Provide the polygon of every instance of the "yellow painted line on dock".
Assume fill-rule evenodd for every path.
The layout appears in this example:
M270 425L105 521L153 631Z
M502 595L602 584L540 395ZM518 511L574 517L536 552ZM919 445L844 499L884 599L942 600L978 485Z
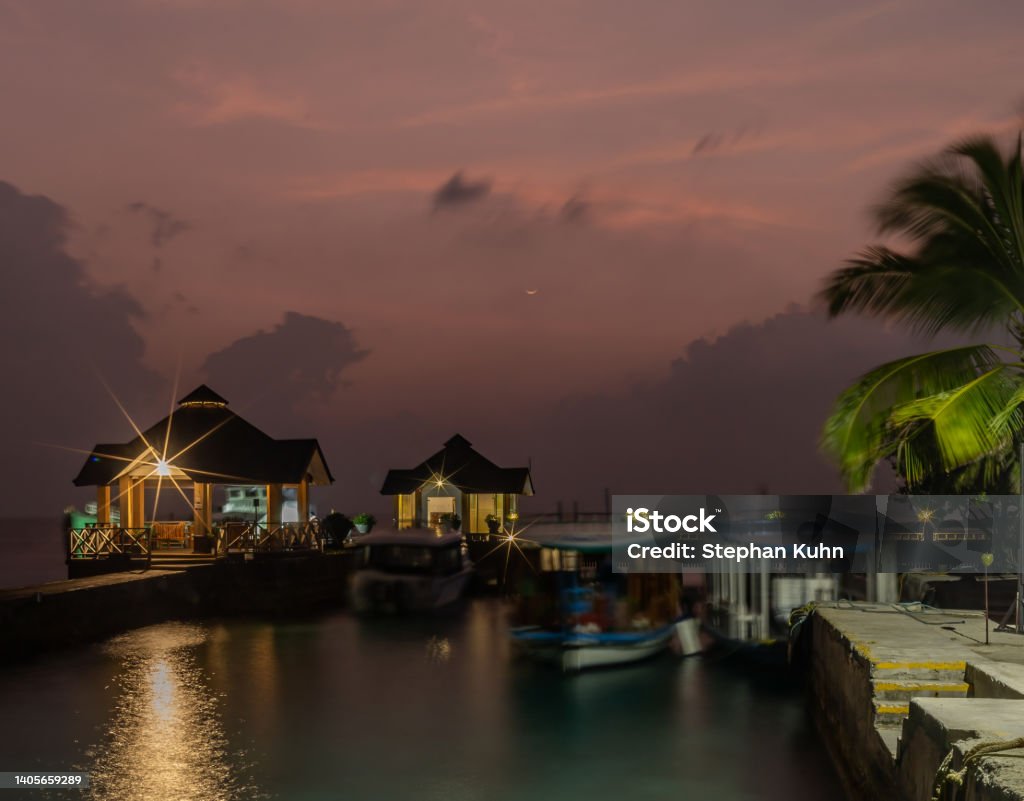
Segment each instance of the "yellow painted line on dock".
M951 662L937 661L905 662L876 662L872 661L873 666L878 669L918 669L941 670L966 670L966 662L962 661L949 661Z
M874 686L876 691L937 691L960 692L966 693L969 689L969 684L960 682L896 682L875 682Z
M865 643L856 641L852 641L854 649L862 656L869 660L873 659L872 658L871 648Z
M909 704L882 705L880 704L875 707L876 714L896 714L905 715L909 714Z
M857 641L852 642L855 651L868 660L875 669L894 670L904 669L951 670L961 671L966 670L966 661L909 661L905 662L883 661L876 659L868 643Z

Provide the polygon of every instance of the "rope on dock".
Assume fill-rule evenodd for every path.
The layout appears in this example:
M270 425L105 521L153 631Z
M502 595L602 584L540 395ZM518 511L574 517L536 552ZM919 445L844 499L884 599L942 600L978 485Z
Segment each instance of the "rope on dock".
M952 770L951 766L955 753L955 748L951 748L949 752L940 764L933 784L932 801L944 801L950 781L956 786L963 786L968 770L972 763L983 757L1010 750L1024 748L1024 737L1019 737L1011 740L980 742L968 750L964 755L962 766L960 770Z

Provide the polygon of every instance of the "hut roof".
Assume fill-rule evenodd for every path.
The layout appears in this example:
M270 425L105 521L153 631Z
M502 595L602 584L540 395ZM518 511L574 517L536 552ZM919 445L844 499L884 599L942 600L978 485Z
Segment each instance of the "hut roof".
M533 494L532 478L528 467L503 468L498 466L473 449L470 442L458 433L446 441L443 448L412 469L390 469L381 490L382 495L395 495L412 493L426 484L442 479L463 492L472 493Z
M317 439L274 439L229 409L228 401L203 384L182 398L173 412L128 442L120 443L102 443L95 445L73 482L78 486L94 486L112 483L133 466L152 466L155 475L157 461L165 461L172 470L196 481L237 484L298 483L308 478L312 484L330 484L333 479Z

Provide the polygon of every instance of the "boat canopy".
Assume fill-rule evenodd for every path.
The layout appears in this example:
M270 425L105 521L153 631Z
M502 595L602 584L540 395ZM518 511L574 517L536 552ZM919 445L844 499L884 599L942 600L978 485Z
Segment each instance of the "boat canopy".
M570 550L584 552L610 552L612 548L612 525L606 521L595 523L576 523L534 524L524 528L517 538L522 544L561 550Z

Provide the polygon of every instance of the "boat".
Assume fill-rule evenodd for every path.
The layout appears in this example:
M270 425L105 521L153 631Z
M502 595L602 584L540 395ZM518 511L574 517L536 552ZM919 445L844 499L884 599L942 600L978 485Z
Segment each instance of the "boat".
M669 574L625 574L612 571L611 530L608 524L579 524L568 532L565 525L533 526L517 543L532 569L520 573L514 624L509 631L514 650L530 658L555 665L568 672L633 663L661 653L674 642L693 639L687 634L697 621L681 616L679 576Z
M676 635L676 623L657 628L638 631L607 632L565 631L550 631L535 627L518 627L512 630L511 634L514 644L536 660L559 666L564 672L576 672L589 668L627 664L651 657L666 649Z
M352 609L359 613L389 612L394 613L423 612L440 609L453 603L461 597L474 571L472 564L466 555L460 532L436 533L432 530L375 531L358 537L347 547L361 550L360 565L350 579L349 598Z

